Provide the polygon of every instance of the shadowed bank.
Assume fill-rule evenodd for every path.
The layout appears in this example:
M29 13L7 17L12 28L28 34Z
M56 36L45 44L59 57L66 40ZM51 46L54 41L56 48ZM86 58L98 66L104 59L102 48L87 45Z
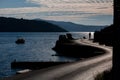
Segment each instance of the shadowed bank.
M71 57L86 58L91 57L103 54L104 53L106 52L104 50L93 46L82 44L79 43L79 45L76 41L77 39L72 38L72 35L71 34L67 34L65 35L61 35L59 36L59 40L56 41L56 43L55 47L51 48L56 51L56 55L59 56L67 56Z

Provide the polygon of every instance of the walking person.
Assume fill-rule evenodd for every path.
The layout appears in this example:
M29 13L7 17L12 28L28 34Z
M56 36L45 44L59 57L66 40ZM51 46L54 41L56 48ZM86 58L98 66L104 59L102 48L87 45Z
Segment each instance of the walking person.
M89 31L89 41L91 38L91 33Z

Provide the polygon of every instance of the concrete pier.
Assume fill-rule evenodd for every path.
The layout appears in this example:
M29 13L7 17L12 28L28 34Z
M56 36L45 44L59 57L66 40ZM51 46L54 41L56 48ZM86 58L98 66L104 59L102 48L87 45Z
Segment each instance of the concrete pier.
M14 68L23 69L32 69L33 70L45 68L58 65L67 63L71 63L69 62L15 62L15 61L11 63L11 68L16 69Z

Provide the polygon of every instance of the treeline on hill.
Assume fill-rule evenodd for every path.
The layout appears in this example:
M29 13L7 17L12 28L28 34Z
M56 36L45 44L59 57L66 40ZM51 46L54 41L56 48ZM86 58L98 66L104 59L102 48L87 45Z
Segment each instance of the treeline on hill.
M94 42L99 42L100 44L104 44L109 46L113 46L113 43L115 42L113 42L115 38L114 39L114 34L113 34L115 30L115 28L113 24L105 28L100 30L101 31L95 31L94 36Z
M0 17L0 32L66 32L66 30L59 27L59 26L49 23L45 21L39 21L33 20L21 19L23 18L19 19L13 18Z

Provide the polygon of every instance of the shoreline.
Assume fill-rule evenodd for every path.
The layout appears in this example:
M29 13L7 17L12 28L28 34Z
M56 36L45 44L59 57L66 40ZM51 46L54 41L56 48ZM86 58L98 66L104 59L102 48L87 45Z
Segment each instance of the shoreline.
M75 59L79 58L79 61L83 59L92 58L92 57L101 55L105 53L105 52L104 50L93 46L87 45L80 43L78 45L77 41L79 40L71 40L70 43L64 43L61 45L59 45L61 46L57 45L58 47L56 48L60 50L58 51L63 51L63 52L62 54L56 53L56 56L61 56L68 57L77 58ZM56 62L52 61L44 62L25 62L27 61L23 62L21 62L14 60L16 61L11 62L11 68L14 69L26 69L37 70L49 67L63 64L68 63L72 63L72 61L70 62L71 61L62 61L62 62L60 61ZM85 50L85 49L88 51L87 53ZM77 53L78 54L73 54L73 53ZM77 62L75 61L73 61L73 62ZM66 50L67 48L67 52ZM89 51L90 49L90 53ZM98 51L100 52L97 52ZM95 52L97 53L94 53Z
M21 74L21 75L15 75L15 76L13 76L8 79L8 78L6 78L2 80L22 80L23 77L25 77L24 74ZM33 72L25 73L25 75L31 75L34 74L34 72L36 73L38 71L38 73L37 74L40 74L39 71L41 72L42 70L45 70L46 68L44 68L40 70L37 70L37 71L32 71ZM90 57L90 58L86 58L85 60L80 60L82 62L83 61L83 62L89 60L90 58L93 58L93 57ZM67 65L67 64L69 65L69 64L73 64L73 63L67 63L67 64L63 64L63 65ZM52 68L53 70L54 66L51 67L49 67L47 69ZM103 56L104 55L94 56L95 57ZM55 65L59 67L59 65ZM79 61L75 62L76 63ZM16 78L17 77L17 79ZM10 79L10 78L12 78ZM20 78L18 79L18 78ZM61 65L62 66L62 65ZM21 79L20 79L21 78Z

